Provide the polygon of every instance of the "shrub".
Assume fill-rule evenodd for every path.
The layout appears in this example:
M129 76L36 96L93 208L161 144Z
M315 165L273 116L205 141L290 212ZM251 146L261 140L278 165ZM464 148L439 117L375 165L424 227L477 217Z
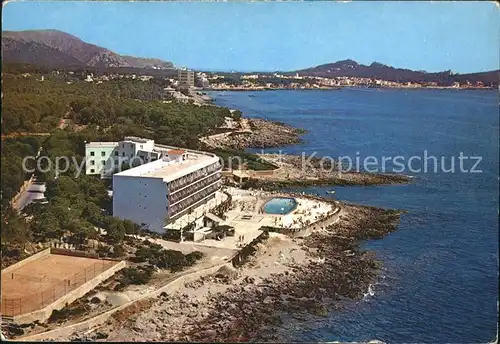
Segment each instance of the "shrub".
M154 263L150 261L153 265L155 265L160 268L167 268L174 272L181 271L187 264L186 258L182 252L174 250L163 250L157 258Z
M214 231L215 234L221 236L234 236L235 232L234 227L227 225L218 225L220 226L216 226L213 231Z
M202 252L198 251L193 251L195 252L190 253L185 256L188 266L192 266L193 265L204 256Z
M98 246L97 252L100 258L101 257L108 257L110 254L111 249L110 246L100 246L99 248Z
M203 257L202 253L197 251L186 255L179 251L173 250L166 250L160 245L153 243L149 243L148 246L142 247L136 250L135 257L131 258L131 261L138 263L142 263L147 262L151 265L163 269L168 269L174 272L180 271L189 266L193 265L195 262Z
M177 242L180 242L181 238L181 236L180 231L174 230L167 230L165 234L164 234L162 238L165 240Z
M122 277L118 281L124 286L132 284L135 285L139 285L148 283L153 273L152 269L146 268L142 268L128 267L130 268L125 268L121 270Z
M65 307L60 310L53 310L50 317L49 316L48 322L54 322L66 319L72 316L77 316L82 314L86 312L86 310L85 306L81 305L79 305L75 307L71 307L67 304Z
M115 245L113 248L113 250L112 257L116 258L121 257L123 256L125 252L124 248L120 245Z
M152 252L148 247L142 247L138 249L137 249L135 253L135 257L134 257L131 259L133 262L140 263L148 261L152 256L153 253Z

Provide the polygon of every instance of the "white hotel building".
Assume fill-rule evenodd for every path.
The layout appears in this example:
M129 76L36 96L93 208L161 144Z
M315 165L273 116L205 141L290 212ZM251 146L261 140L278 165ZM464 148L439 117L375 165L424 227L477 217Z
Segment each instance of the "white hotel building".
M87 164L87 174L100 174L104 178L109 178L112 174L113 182L113 216L130 220L140 225L146 226L149 230L163 233L166 223L174 220L212 199L221 186L221 172L222 166L218 157L214 154L162 145L155 145L153 140L148 140L132 137L125 137L124 141L118 142L91 142L86 145L87 163L93 156L103 160L98 164ZM102 167L107 167L107 164L114 164L116 158L134 159L135 156L141 156L147 162L142 165L117 173L103 173Z

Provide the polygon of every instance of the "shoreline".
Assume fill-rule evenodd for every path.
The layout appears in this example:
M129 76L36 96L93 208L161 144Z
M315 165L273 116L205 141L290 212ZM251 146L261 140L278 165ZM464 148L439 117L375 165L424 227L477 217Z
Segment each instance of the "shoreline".
M343 172L333 161L327 166L323 166L321 157L314 157L310 160L312 164L311 168L301 165L300 155L264 153L260 154L253 154L266 163L276 166L274 170L269 168L257 171L251 171L255 174L241 187L246 188L273 190L290 187L325 186L366 186L400 184L408 184L412 178L406 175L392 173L377 173L358 171L353 172L349 171ZM207 150L228 150L238 156L238 151L246 152L247 148L278 148L283 146L303 143L303 135L308 132L301 128L297 128L287 124L266 119L241 117L237 124L237 128L232 128L227 131L199 138ZM239 165L237 169L243 169Z
M363 298L370 286L378 279L381 263L376 260L373 253L360 250L358 244L360 240L380 238L396 230L399 222L400 211L342 203L338 221L332 225L303 238L292 238L282 234L269 233L269 237L255 247L255 251L240 268L222 269L210 276L182 285L173 293L163 294L147 303L145 308L134 314L124 314L115 316L99 329L99 336L112 341L130 340L135 341L208 341L238 342L254 340L284 340L275 336L276 330L287 316L320 318L327 316L330 311L341 309L344 302L354 302ZM96 339L94 334L74 334L70 339Z
M188 96L196 101L199 101L198 105L206 106L204 105L218 106L214 104L214 97L210 96L209 93L218 92L253 92L276 91L326 91L348 89L369 89L392 90L451 90L464 91L468 90L475 91L486 91L499 90L495 87L463 87L439 86L413 87L380 87L358 86L351 85L349 86L321 87L317 88L282 88L278 87L274 88L273 87L269 88L214 88L199 88L194 92L199 93L199 97L193 96Z
M323 166L321 157L314 157L310 159L311 166L304 165L300 156L296 155L280 154L258 154L261 158L281 168L282 172L287 177L277 178L271 181L287 185L297 185L310 186L314 185L323 186L328 185L351 186L359 185L363 186L374 185L407 184L412 179L405 175L392 173L377 173L358 171L343 171L339 168L337 160Z
M272 329L280 324L282 315L326 316L331 309L340 309L344 300L359 300L377 279L381 263L375 260L373 255L359 250L358 240L379 239L396 230L399 222L400 211L343 203L336 223L316 230L304 237L273 233L268 233L268 238L250 250L255 251L241 268L229 268L180 286L170 294L163 293L158 297L140 301L130 310L118 311L104 324L90 331L78 332L72 335L54 339L68 339L120 341L124 340L145 341L162 340L219 341L277 340ZM298 136L297 129L287 125L266 120L259 120L263 123L278 125ZM301 179L293 182L321 185L322 181L332 181L318 178L312 180ZM290 174L284 174L281 181L290 182ZM277 184L275 189L289 186ZM333 202L323 197L318 197L328 202ZM246 129L253 129L248 122ZM306 171L306 175L310 176L310 171ZM293 160L297 156L289 156Z
M246 171L248 179L240 183L241 188L271 191L287 188L302 187L347 186L360 186L401 185L409 184L413 179L411 176L401 174L389 173L356 172L343 171L334 165L325 166L321 166L321 158L315 157L310 160L311 165L302 164L301 156L284 154L257 154L261 160L278 167L274 170L262 171Z
M358 86L351 85L349 86L321 87L312 88L291 88L269 87L259 88L261 87L253 88L203 88L201 92L216 92L231 91L238 92L253 91L251 92L260 91L275 91L279 90L286 91L309 91L313 90L320 91L336 90L347 89L379 89L388 90L392 89L397 90L443 90L441 89L450 90L455 90L459 91L468 90L495 90L498 88L492 87L462 87L440 86L412 87L380 87Z

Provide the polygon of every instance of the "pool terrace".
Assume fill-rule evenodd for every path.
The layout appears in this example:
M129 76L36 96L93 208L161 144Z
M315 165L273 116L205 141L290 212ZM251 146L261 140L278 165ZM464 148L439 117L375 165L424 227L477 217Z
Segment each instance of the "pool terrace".
M226 191L232 195L232 204L230 209L225 214L225 222L236 230L234 237L227 237L222 240L214 240L208 239L197 243L197 245L203 245L228 248L238 248L249 242L262 233L260 227L274 227L286 229L299 230L322 219L329 214L334 213L337 207L335 203L312 198L305 196L301 197L269 192L244 190L236 188L227 188ZM276 213L267 213L264 208L271 202L271 211ZM294 200L290 203L282 203L288 200ZM288 207L281 211L284 205L288 205Z

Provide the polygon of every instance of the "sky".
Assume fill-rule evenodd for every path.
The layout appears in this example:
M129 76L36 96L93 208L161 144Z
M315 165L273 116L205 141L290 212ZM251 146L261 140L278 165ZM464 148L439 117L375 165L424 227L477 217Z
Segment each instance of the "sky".
M72 34L87 42L107 48L117 53L143 57L153 57L171 61L177 66L184 66L195 69L222 71L283 71L300 69L351 58L365 65L375 61L396 67L433 72L447 70L464 73L499 69L500 8L492 2L413 1L409 2L358 1L352 2L183 2L122 2L116 1L98 2L12 1L3 6L2 17L3 30L56 29Z

